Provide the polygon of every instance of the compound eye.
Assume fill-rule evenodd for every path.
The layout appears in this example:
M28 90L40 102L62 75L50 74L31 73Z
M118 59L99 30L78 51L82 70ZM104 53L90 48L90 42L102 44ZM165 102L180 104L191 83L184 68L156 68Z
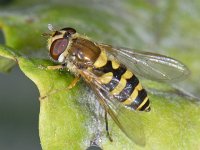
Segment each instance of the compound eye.
M69 41L69 40L65 38L60 38L62 39L58 39L54 41L51 45L50 50L50 54L53 59L57 61L59 57L66 49L68 45Z
M68 27L62 29L61 30L65 31L71 35L76 33L76 30L72 28Z

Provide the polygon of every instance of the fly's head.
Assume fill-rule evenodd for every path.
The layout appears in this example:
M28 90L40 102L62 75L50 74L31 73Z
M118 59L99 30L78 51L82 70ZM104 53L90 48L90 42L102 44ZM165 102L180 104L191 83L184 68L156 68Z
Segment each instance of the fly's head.
M69 58L68 59L68 54L71 47L73 35L74 37L77 34L75 29L69 27L65 28L55 31L54 30L54 29L49 27L49 28L52 32L49 39L48 40L48 47L50 56L53 60L53 61L61 63L65 63L67 62Z

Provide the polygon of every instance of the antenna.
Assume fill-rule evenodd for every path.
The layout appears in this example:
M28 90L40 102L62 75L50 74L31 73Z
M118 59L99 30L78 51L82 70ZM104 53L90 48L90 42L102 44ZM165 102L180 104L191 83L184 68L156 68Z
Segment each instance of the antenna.
M53 35L50 33L44 33L40 35L44 37L49 37Z
M55 30L52 24L48 24L48 29L51 31L55 31Z

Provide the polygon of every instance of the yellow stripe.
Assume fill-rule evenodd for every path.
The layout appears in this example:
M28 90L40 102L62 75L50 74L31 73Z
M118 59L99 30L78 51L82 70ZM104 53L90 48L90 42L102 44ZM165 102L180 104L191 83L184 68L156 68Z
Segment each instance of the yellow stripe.
M125 88L127 80L126 82L126 79L122 78L121 79L118 84L111 92L111 94L117 95L118 94Z
M98 77L98 79L102 84L106 84L110 82L111 81L113 77L113 73L111 72L109 72L104 74L100 77Z
M94 64L95 67L98 68L105 66L107 62L107 56L105 50L102 50L98 58Z
M120 64L114 60L112 60L112 68L115 69L119 68Z
M147 110L150 108L150 105L149 105L144 109Z
M138 110L148 101L148 97L147 96L139 106L137 109Z
M141 83L137 83L139 84L136 86L136 89L140 91L141 90L144 88L142 87Z
M139 90L135 89L128 99L123 102L123 104L128 105L129 105L135 100L138 95L138 91Z
M121 76L126 79L130 79L133 75L134 74L130 71L128 70Z
M143 89L140 83L138 83L138 84L132 93L127 100L124 101L123 104L128 105L132 103L137 97L138 95L138 91L142 89Z

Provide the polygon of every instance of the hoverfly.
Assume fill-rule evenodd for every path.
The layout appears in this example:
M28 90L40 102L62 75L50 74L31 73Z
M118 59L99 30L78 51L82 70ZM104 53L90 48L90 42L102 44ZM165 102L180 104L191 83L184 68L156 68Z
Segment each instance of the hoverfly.
M135 74L149 79L159 81L175 81L185 78L189 72L186 66L174 59L158 54L133 50L125 48L118 48L110 45L94 42L84 36L77 33L75 29L68 27L55 31L54 31L50 25L49 28L52 32L48 41L48 45L50 56L54 61L59 63L62 65L54 66L50 66L47 68L54 69L66 68L75 75L74 81L70 84L69 88L74 87L81 76L95 93L100 104L105 111L105 118L107 135L109 136L107 114L111 117L118 126L126 135L130 139L138 145L144 145L145 141L144 134L140 125L138 111L150 111L150 102L146 91L142 86ZM132 118L127 118L127 113L131 113Z

